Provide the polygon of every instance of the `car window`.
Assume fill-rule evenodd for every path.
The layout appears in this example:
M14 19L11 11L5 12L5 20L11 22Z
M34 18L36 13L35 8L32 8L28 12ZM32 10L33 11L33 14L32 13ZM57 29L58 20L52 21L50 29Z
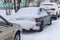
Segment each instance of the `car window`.
M45 9L43 10L47 12L47 14L49 14L52 12L48 11L51 9Z
M43 16L47 16L48 15L46 11L44 9L40 8L40 14L38 15Z
M48 15L46 11L44 10L43 9L42 13L45 17L46 16Z
M46 5L53 6L53 4L43 4L41 5Z

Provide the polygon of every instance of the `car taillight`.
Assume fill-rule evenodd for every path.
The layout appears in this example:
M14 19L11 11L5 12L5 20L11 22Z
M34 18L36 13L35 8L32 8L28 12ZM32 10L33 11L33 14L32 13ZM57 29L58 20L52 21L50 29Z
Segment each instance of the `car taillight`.
M51 10L55 10L53 7Z
M38 22L39 22L39 18L35 18L35 21Z

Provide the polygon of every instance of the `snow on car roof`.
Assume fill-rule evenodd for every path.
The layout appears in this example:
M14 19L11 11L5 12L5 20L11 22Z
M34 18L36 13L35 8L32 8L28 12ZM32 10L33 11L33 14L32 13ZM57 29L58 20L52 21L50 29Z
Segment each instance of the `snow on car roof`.
M25 14L36 14L38 12L39 8L40 7L25 7L27 8L22 8L16 13Z

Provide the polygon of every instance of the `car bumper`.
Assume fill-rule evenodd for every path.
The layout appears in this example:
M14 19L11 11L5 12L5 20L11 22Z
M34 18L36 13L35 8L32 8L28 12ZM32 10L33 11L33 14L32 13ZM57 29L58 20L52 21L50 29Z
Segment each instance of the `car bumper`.
M54 18L58 15L51 15L51 18Z
M42 23L38 22L24 22L26 23L22 23L22 25L20 24L22 28L22 29L27 30L32 30L30 29L35 30L39 30L40 28L40 24Z

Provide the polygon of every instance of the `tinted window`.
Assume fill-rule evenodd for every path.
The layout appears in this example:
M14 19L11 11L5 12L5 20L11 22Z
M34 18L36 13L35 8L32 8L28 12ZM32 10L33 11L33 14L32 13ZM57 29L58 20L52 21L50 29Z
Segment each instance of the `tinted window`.
M44 5L48 5L53 6L53 4L41 4Z

